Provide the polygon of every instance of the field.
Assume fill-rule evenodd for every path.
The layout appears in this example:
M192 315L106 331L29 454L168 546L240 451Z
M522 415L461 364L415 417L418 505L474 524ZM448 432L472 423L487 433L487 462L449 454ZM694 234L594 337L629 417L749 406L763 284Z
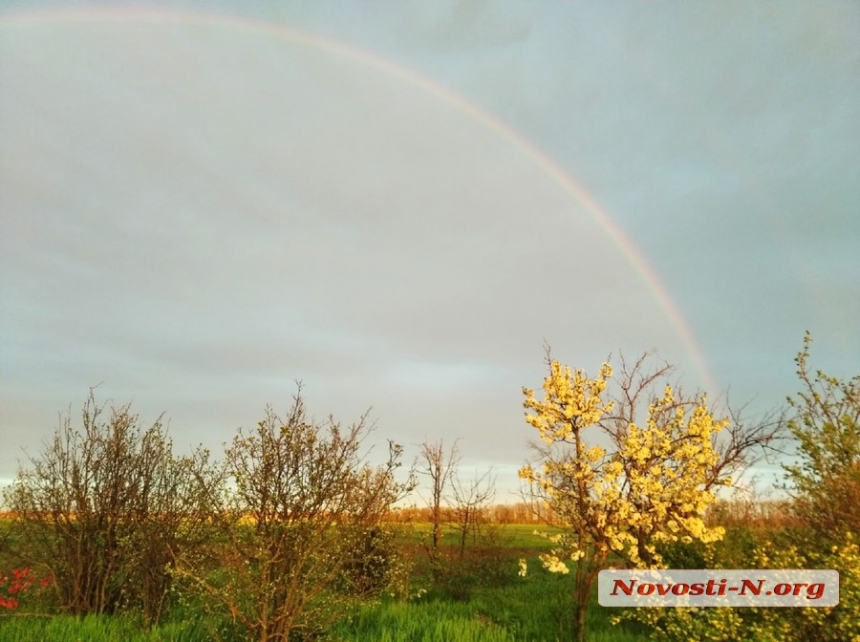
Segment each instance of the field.
M326 639L343 642L552 642L569 639L571 613L569 577L551 574L541 568L537 556L550 547L547 540L535 534L535 525L509 525L498 527L492 534L491 544L468 548L462 560L449 533L442 540L444 562L433 576L427 555L419 542L428 529L425 525L399 526L400 546L412 559L407 595L369 601L332 624ZM20 608L0 612L0 642L85 641L147 642L166 641L189 642L239 639L230 622L209 617L193 602L174 600L160 623L147 630L133 614L78 617L51 614L50 595L22 597ZM622 642L642 639L631 626L613 626L609 620L611 613L594 602L589 612L590 640L610 642ZM519 558L528 559L529 571L524 579L517 574Z

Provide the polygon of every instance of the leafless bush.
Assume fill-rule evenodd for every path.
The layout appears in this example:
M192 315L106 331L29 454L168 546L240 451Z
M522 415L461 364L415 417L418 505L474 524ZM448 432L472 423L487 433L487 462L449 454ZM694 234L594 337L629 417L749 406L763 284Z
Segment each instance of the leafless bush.
M371 467L361 444L370 429L365 416L348 428L331 419L321 426L307 420L300 387L288 416L281 418L270 408L254 429L240 432L226 448L224 463L228 483L219 490L211 489L208 509L221 542L215 550L220 573L213 575L193 551L177 560L176 573L220 612L226 612L257 641L287 641L292 633L301 632L306 640L334 618L361 593L383 585L388 566L379 556L385 549L383 518L411 484L396 481L402 448L391 442L386 463ZM362 557L368 552L376 561Z
M82 429L73 427L70 412L64 416L52 439L44 444L40 454L29 459L29 466L21 466L14 484L4 492L5 503L14 515L13 528L21 544L19 554L51 575L60 609L74 614L107 613L129 608L140 608L149 623L160 619L171 582L168 568L178 549L194 541L199 512L196 479L204 479L209 455L203 450L190 457L175 457L161 418L147 429L141 429L136 415L132 414L128 405L106 408L96 403L92 389L82 410Z

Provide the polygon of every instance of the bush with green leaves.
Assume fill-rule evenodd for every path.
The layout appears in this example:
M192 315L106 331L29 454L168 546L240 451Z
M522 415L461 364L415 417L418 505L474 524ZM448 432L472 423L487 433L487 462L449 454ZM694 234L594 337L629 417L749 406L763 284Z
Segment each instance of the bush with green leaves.
M819 370L811 372L809 362L812 335L806 334L802 351L796 356L797 373L802 385L801 391L787 400L795 415L788 422L789 430L797 442L798 462L786 466L788 487L793 496L795 513L806 525L822 537L839 539L844 532L860 533L860 420L860 374L848 379L841 379Z

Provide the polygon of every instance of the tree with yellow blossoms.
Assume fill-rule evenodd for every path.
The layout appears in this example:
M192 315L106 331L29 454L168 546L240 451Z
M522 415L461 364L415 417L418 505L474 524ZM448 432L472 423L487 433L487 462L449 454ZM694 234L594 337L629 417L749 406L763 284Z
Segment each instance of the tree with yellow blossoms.
M748 428L724 418L715 418L704 395L688 398L664 381L673 370L668 364L648 372L646 354L631 367L622 359L617 395L610 395L606 388L614 372L605 362L593 379L552 359L547 351L548 376L544 379L542 399L531 389L523 388L526 422L538 431L540 442L535 445L539 462L525 465L518 473L528 484L533 497L550 508L567 530L550 538L555 545L551 553L541 556L542 564L551 572L570 573L569 561L574 562L574 628L577 640L584 640L586 611L597 574L613 552L635 568L660 568L662 560L655 546L661 541L710 542L722 538L723 528L709 528L704 519L707 507L714 502L716 486L731 484L730 475L749 462L752 447L768 443L775 436L777 422Z

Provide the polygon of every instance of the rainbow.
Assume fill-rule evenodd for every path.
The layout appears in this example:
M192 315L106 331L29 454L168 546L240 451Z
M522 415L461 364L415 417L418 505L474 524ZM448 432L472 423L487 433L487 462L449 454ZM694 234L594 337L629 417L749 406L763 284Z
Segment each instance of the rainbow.
M414 86L466 114L508 142L552 179L562 190L574 198L621 250L630 266L639 274L647 288L654 297L680 339L707 391L713 394L718 388L692 330L659 277L635 245L615 222L610 215L584 187L568 174L549 156L521 134L486 109L467 100L462 96L414 70L367 51L331 38L305 32L286 25L245 17L196 11L119 8L29 10L0 16L0 29L58 23L120 22L143 22L204 25L238 28L271 35L357 61Z

